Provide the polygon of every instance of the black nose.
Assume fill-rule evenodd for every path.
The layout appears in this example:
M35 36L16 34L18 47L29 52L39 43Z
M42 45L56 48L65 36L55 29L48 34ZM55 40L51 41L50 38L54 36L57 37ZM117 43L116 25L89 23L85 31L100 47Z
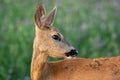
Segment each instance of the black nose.
M67 57L72 56L73 57L77 56L78 52L77 50L73 49L69 52L65 53Z

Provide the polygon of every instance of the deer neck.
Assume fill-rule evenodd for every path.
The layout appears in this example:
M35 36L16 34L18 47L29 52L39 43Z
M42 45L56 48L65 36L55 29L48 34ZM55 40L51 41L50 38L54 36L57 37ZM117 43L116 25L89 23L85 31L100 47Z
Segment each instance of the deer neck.
M40 51L38 47L36 45L34 40L33 56L32 57L31 70L31 72L32 80L42 80L40 79L44 76L41 76L44 74L45 70L46 68L47 70L47 62L48 56L46 55L46 51Z

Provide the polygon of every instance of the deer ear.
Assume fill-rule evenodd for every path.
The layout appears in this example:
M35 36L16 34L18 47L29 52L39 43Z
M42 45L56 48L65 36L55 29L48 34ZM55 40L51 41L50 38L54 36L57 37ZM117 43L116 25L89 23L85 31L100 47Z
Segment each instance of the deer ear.
M36 6L36 11L34 17L34 19L36 26L41 27L42 27L43 22L45 18L46 14L44 5L42 3L38 3L37 8Z
M53 23L55 15L57 8L56 7L56 5L48 15L46 21L46 25L51 25Z

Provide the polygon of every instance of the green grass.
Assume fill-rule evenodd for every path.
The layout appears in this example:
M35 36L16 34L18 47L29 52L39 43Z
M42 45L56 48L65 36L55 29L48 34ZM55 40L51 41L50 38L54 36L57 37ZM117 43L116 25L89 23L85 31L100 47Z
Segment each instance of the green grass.
M91 58L104 57L119 56L120 52L120 37L119 39L120 33L120 6L120 1L118 0L74 0L76 1L72 0L67 1L63 0L41 0L46 4L47 14L56 4L57 8L57 12L54 24L54 27L58 28L60 31L69 42L75 47L76 47L79 52L79 57ZM32 52L32 47L34 35L34 22L33 18L36 4L40 1L37 0L1 0L0 3L0 55L0 80L29 80L30 76L30 67Z

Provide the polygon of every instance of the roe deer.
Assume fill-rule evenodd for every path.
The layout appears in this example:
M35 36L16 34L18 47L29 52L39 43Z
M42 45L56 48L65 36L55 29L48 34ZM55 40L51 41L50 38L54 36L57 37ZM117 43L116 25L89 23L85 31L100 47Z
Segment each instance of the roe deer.
M52 27L52 23L53 23L56 10L56 6L46 17L46 14L44 6L42 3L39 3L36 8L36 11L34 16L35 26L35 30L36 32L33 47L33 53L31 67L31 79L34 80L120 80L120 57L105 58L93 59L86 59L82 58L68 59L52 62L48 62L48 58L49 56L54 57L59 57L64 58L69 57L73 57L77 55L77 51L64 40L64 38L61 33L60 33L55 29Z

